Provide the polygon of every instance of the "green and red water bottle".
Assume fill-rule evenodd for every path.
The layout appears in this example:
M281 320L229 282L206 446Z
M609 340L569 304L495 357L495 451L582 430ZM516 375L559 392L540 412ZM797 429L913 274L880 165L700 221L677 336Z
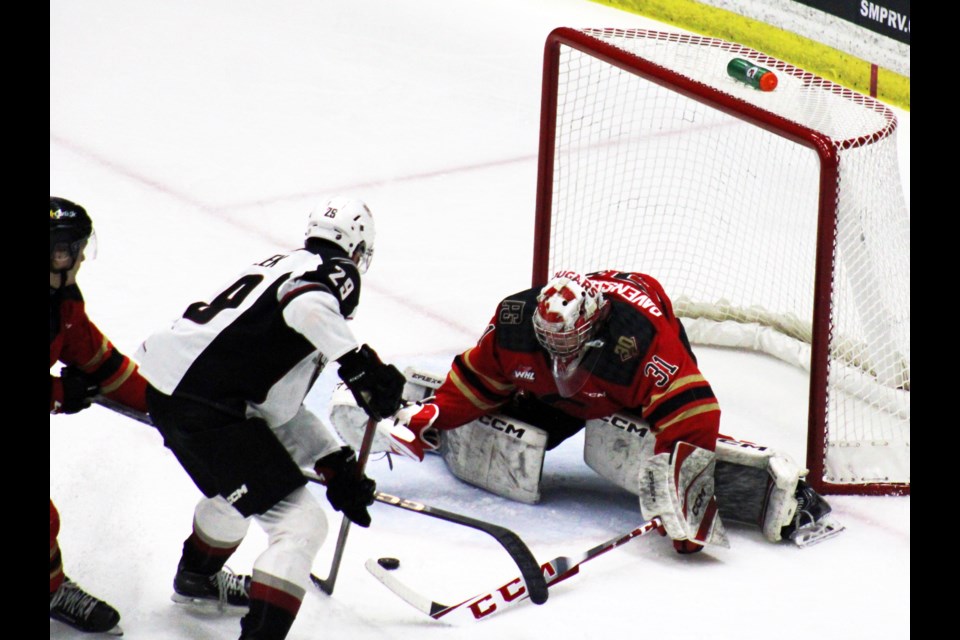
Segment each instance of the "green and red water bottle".
M727 71L728 75L757 89L767 92L772 91L776 88L778 81L777 77L773 72L768 69L761 67L741 58L734 58L727 64Z

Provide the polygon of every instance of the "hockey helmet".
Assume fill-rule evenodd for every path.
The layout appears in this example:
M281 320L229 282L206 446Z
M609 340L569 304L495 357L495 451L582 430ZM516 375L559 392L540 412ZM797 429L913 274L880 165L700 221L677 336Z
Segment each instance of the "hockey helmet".
M581 388L589 371L580 367L588 346L601 346L592 342L608 312L609 306L602 293L586 276L572 271L560 271L540 291L532 320L535 334L538 341L552 358L552 372L561 395L569 397Z
M305 234L307 238L316 238L331 241L345 250L357 262L360 273L365 273L372 259L375 234L375 227L373 217L367 205L362 200L345 197L335 197L315 207L309 216L307 229Z
M84 207L64 198L50 197L50 251L51 271L54 270L54 253L61 257L69 255L70 261L65 270L72 269L78 259L82 254L85 259L93 259L96 255L96 235L90 218Z

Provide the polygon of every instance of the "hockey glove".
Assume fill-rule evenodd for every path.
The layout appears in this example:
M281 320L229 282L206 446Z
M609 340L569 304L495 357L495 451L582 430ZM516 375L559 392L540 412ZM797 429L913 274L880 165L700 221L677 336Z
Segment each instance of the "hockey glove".
M424 402L418 402L410 404L396 412L394 416L378 424L378 429L384 430L389 440L392 452L420 461L424 459L425 451L435 450L440 446L439 431L431 426L439 416L439 406L428 401L433 398L426 398Z
M336 511L341 511L352 522L362 527L369 527L371 519L366 507L375 501L376 483L360 471L355 451L347 445L337 451L321 458L315 464L315 470L327 487L327 499Z
M706 543L729 547L725 529L719 516L714 489L716 453L682 441L674 444L671 453L656 454L644 461L640 471L639 499L642 515L649 520L658 515L662 523L662 532L672 538L675 550L682 554L697 553Z
M400 406L402 393L406 380L402 373L393 365L384 365L374 350L365 344L355 351L350 352L339 358L339 375L354 395L358 405L373 419L380 420L393 414Z
M62 392L62 399L57 413L73 414L87 408L91 405L91 398L100 392L100 387L93 379L78 368L73 366L66 366L60 370L60 381Z

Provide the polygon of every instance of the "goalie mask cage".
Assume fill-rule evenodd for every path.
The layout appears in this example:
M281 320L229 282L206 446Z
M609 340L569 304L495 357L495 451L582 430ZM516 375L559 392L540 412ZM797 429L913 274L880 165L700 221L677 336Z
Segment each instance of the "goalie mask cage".
M806 461L811 485L824 494L909 494L909 330L909 215L900 182L894 113L881 103L751 49L717 39L644 30L558 28L549 35L545 49L533 280L539 287L559 268L588 272L609 268L650 273L665 285L693 343L743 348L766 353L808 370L810 377ZM761 92L728 76L726 66L733 57L745 58L777 73L779 84L773 92Z

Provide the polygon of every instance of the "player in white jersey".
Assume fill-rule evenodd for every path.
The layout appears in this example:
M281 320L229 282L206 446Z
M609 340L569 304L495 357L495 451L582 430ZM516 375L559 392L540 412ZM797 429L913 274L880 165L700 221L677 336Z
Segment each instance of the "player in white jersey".
M370 526L367 508L374 500L375 482L359 472L355 451L341 444L302 403L325 365L337 360L340 375L370 417L378 419L393 414L399 407L405 377L392 365L384 365L371 347L358 344L347 324L359 304L361 279L373 254L374 220L367 206L357 199L335 198L317 207L310 215L304 248L256 261L208 300L192 303L172 325L148 337L137 354L146 381L148 410L164 441L205 496L195 508L192 534L186 539L174 583L174 601L225 604L249 609L241 621L241 640L281 640L287 636L310 582L310 568L328 530L323 508L306 488L302 467L313 466L326 480L329 503L360 526ZM245 536L252 518L268 533L268 547L254 562L252 576L237 576L223 567Z

